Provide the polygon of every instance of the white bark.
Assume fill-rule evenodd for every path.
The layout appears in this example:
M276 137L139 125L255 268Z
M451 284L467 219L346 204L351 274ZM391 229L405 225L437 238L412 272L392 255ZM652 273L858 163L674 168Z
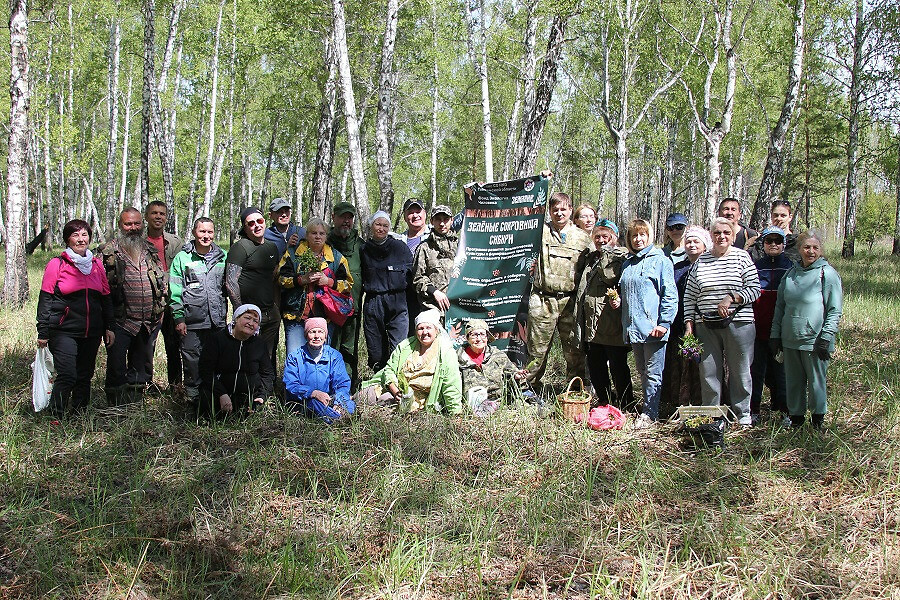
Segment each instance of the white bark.
M118 140L119 82L121 36L118 14L111 19L109 37L108 96L109 138L108 136L106 171L105 224L110 227L113 222L113 209L116 197L116 165Z
M3 299L6 307L19 307L29 300L29 286L24 245L23 217L28 198L28 169L27 160L29 149L28 122L29 101L28 12L26 0L11 0L9 21L11 56L10 99L10 115L7 160L7 190L5 212L5 274L3 289Z
M393 69L393 61L399 11L399 0L387 0L386 21L382 47L375 129L376 153L376 162L380 194L379 209L391 214L393 206L394 194L392 183L392 152L390 118L392 107L392 96L396 83L396 74Z
M368 194L361 148L359 126L354 95L347 43L346 34L344 6L343 0L332 0L334 25L335 45L338 61L338 68L343 96L348 145L349 163L353 184L354 202L357 209L358 222L368 223L371 212L368 201Z
M536 42L538 20L534 15L537 0L530 0L527 6L525 35L521 71L522 75L517 92L521 91L521 101L518 95L514 104L507 139L507 149L504 164L504 171L503 180L507 180L512 165L516 164L522 155L525 138L520 132L520 114L527 115L531 114L535 96ZM514 148L509 148L509 140L514 140Z
M848 116L848 137L846 167L847 171L842 256L846 258L853 258L855 251L855 240L859 197L858 174L858 152L862 99L861 66L863 59L865 36L864 0L854 0L852 61L850 67L849 109Z
M431 206L437 206L437 169L439 134L439 123L438 119L439 99L439 81L437 7L437 0L432 0L432 39L433 61L432 102L431 137L431 158L430 162L431 174L430 178L431 196Z
M482 128L484 141L484 173L485 181L490 182L494 180L493 169L493 152L490 97L488 80L487 57L487 29L485 0L467 0L466 5L467 12L466 17L468 49L476 76L479 80L481 93Z
M204 181L205 187L203 205L201 211L202 216L209 216L211 202L217 190L213 187L213 170L215 162L215 149L216 110L218 103L218 61L221 26L225 0L220 0L219 9L216 28L214 34L213 49L210 61L211 86L210 95L210 110L208 128L209 133ZM218 183L216 180L216 189Z
M117 207L117 214L124 210L125 199L127 191L128 159L130 132L132 100L133 71L130 66L126 97L124 123L123 142L121 168L121 177L118 202ZM114 226L114 224L109 225Z

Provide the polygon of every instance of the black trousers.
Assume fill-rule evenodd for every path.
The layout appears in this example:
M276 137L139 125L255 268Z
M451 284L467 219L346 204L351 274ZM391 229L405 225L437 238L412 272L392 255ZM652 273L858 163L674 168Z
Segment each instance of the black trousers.
M151 380L152 374L148 367L152 362L155 340L161 324L156 324L149 329L144 324L135 336L126 332L120 325L116 324L114 328L115 338L114 343L107 350L107 366L105 386L108 392L126 385L142 385L147 383Z
M406 290L400 291L375 294L367 294L363 312L364 319L363 328L368 351L368 364L376 372L384 367L391 353L398 344L406 338L409 327L409 318L406 300Z
M636 401L633 393L630 368L627 361L629 347L587 343L587 364L593 386L599 397L601 404L612 404L624 411L632 411L636 406ZM616 386L614 394L611 385Z
M199 362L202 349L207 340L217 331L217 327L208 329L188 329L185 336L181 337L181 354L184 370L184 380L187 394L191 399L196 399L199 393L200 382L199 369Z
M166 308L161 325L157 332L162 335L166 357L167 371L167 383L170 385L182 383L183 377L182 356L180 351L181 345L181 337L175 329L175 322L170 308ZM149 375L148 382L152 381L154 369L153 362L157 338L155 333L152 340L152 347L147 368Z
M274 389L275 379L277 375L277 362L275 359L281 323L281 318L279 308L274 306L268 309L262 309L262 317L259 336L266 346L266 355L269 356L272 362L272 367L267 375L261 375L261 379L263 398L266 399L274 394Z
M48 345L54 360L56 375L50 399L49 409L55 413L62 413L69 409L75 410L84 408L89 404L91 391L91 381L94 373L101 337L84 338L58 334L50 337Z

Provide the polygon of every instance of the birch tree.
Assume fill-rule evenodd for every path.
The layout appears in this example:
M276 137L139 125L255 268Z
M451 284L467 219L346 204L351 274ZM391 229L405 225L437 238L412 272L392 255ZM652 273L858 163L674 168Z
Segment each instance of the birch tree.
M346 125L350 173L352 179L354 199L359 223L368 223L371 212L368 201L368 193L365 177L359 129L349 56L346 33L344 6L343 0L332 0L334 34L339 76L342 92Z
M10 115L7 160L7 186L4 241L6 250L3 296L4 304L8 307L21 307L29 300L29 286L24 247L24 213L28 199L28 161L29 148L28 115L30 98L28 42L28 10L26 0L11 0L9 25L11 54L10 99Z
M399 6L399 0L387 0L386 22L382 46L378 90L378 100L375 123L376 162L380 194L379 209L391 214L393 208L394 194L392 180L393 172L390 118L393 105L392 96L396 83L396 74L393 69L394 51L397 33Z
M117 157L119 95L118 88L120 61L121 33L119 22L119 15L115 14L110 21L109 45L108 82L107 94L109 125L109 131L107 149L106 172L105 219L105 225L110 226L114 221L113 211L116 204L116 167ZM118 2L115 6L118 10Z
M225 0L220 0L216 28L214 34L212 55L210 61L210 72L211 84L209 105L210 109L208 129L209 136L207 149L206 166L204 174L204 201L200 212L200 216L208 217L210 213L211 200L215 195L218 181L214 181L214 170L216 151L215 133L216 123L216 114L218 94L218 80L219 76L218 63L222 18Z
M493 167L493 156L491 110L487 63L487 53L488 31L486 4L485 0L466 0L466 10L467 44L469 56L480 85L481 97L482 128L484 148L484 175L485 181L490 182L494 180Z
M787 132L796 110L800 93L805 45L804 33L806 17L806 0L796 0L793 13L794 26L793 32L792 55L788 70L788 77L785 95L780 115L769 136L767 158L752 215L751 228L760 229L766 224L768 203L777 196L776 189L784 169L785 157L784 149Z
M715 216L719 201L721 182L721 169L720 152L722 142L731 129L734 110L734 101L737 73L737 47L743 37L745 25L750 12L748 8L736 39L733 39L733 19L736 0L725 0L723 5L716 0L710 5L715 21L709 52L702 53L707 68L703 83L702 107L698 108L693 91L687 81L681 79L687 94L689 103L700 133L705 140L706 152L706 187L704 217L707 223ZM716 95L714 84L722 54L725 59L725 84L721 107L718 111L712 106Z

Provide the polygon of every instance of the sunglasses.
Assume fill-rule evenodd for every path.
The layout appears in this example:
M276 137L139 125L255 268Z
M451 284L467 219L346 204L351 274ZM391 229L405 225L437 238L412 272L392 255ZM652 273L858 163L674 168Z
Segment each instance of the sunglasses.
M254 220L251 220L253 219L247 220L245 224L248 226L252 226L253 224L264 225L266 220L262 217Z
M791 210L791 205L790 201L786 200L776 200L771 203L771 208L773 209L779 206L783 206L787 208L789 210Z
M678 224L671 226L667 226L666 229L671 231L672 230L683 230L687 227L683 224Z
M763 240L765 244L777 244L779 245L784 243L783 239L779 238L767 238Z

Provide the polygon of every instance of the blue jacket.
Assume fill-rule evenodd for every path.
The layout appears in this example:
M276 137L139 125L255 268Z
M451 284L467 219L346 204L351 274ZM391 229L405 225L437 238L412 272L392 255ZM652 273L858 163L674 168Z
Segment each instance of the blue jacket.
M667 341L678 309L678 296L674 276L674 270L672 262L658 247L648 246L630 257L624 263L619 285L621 291L623 334L625 343L646 343L650 332L657 325L666 328L667 333L657 341Z
M267 228L264 233L264 240L271 241L278 247L278 256L282 256L285 252L287 248L287 241L295 232L298 236L298 242L305 240L306 234L306 229L291 222L284 236L273 225Z
M310 399L313 391L318 390L325 392L346 408L349 413L355 412L355 404L350 398L350 379L347 373L344 361L340 353L328 345L324 346L318 363L311 358L306 344L287 357L285 366L283 379L289 400L307 403Z

